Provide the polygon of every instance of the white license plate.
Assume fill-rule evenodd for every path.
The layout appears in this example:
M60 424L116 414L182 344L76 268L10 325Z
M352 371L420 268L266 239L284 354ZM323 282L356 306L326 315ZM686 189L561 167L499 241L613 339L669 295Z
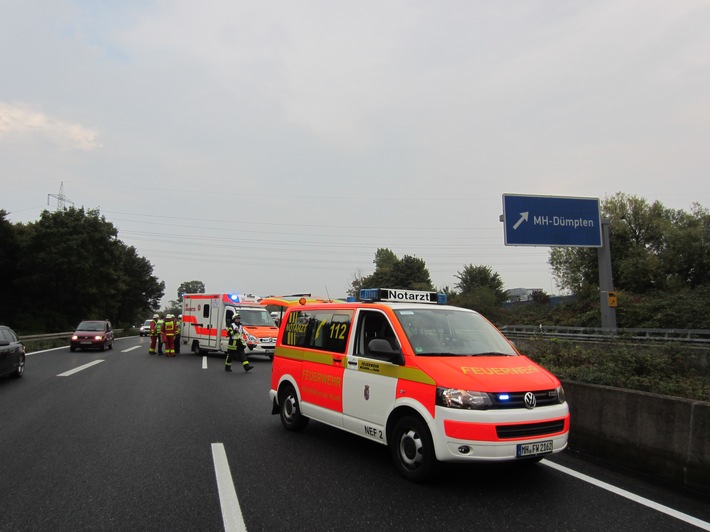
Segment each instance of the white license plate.
M91 341L82 341L79 343L84 344L90 344L93 342Z
M547 441L534 442L536 443L518 444L517 447L517 451L516 455L519 457L533 456L543 454L547 454L553 451L553 440L545 440Z

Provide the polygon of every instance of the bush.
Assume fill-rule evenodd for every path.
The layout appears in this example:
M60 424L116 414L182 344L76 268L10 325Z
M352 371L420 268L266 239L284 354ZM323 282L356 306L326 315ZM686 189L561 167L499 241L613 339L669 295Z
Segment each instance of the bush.
M710 402L710 379L699 364L700 354L679 344L633 344L617 340L594 344L582 344L566 340L534 338L516 340L517 348L530 358L555 374L558 378L654 393Z

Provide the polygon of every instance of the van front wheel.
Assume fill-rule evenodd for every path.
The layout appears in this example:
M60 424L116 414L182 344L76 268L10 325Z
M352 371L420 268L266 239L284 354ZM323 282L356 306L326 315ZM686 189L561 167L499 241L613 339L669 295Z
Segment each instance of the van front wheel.
M279 393L279 408L280 418L283 425L287 430L297 432L302 430L308 423L309 419L301 414L300 407L295 389L290 384L284 386Z
M405 478L414 482L421 482L430 478L435 471L437 463L435 455L433 441L425 422L418 417L412 416L405 416L396 423L392 432L392 438L389 444L391 454L396 470Z

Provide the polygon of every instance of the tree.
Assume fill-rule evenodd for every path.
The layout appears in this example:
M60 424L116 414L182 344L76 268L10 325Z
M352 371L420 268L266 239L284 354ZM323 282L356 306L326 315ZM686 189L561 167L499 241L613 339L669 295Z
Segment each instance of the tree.
M423 259L405 255L401 260L390 250L386 248L378 248L374 258L375 270L370 276L354 275L348 293L352 295L358 295L360 288L375 288L380 287L419 290L433 290L430 275Z
M51 213L45 210L37 222L13 226L17 245L17 267L11 282L11 299L7 299L7 306L13 309L13 324L25 332L49 332L70 330L82 319L109 319L115 324L135 324L162 298L164 287L152 274L152 265L117 238L118 230L97 211L72 208Z
M15 279L19 257L19 248L18 235L11 224L6 218L7 212L0 209L0 279L2 279L5 287L5 297L14 302L14 284L11 280ZM0 305L0 323L12 323L12 315L16 310L10 305Z
M464 267L463 271L457 273L455 276L459 281L454 285L460 292L461 296L470 296L477 292L481 297L482 293L479 289L487 289L493 299L497 303L501 303L506 300L507 296L502 279L498 273L492 271L491 267L483 265L475 266L471 264Z
M121 267L122 274L117 323L142 323L147 315L152 314L159 306L160 300L164 293L165 283L153 276L153 266L148 260L138 255L135 248L126 246L121 242L123 249Z
M550 296L543 290L533 290L531 294L531 300L535 302L535 303L547 305L550 301Z
M649 203L644 199L620 193L603 201L601 207L603 217L609 220L610 249L612 260L612 273L615 286L619 290L639 294L667 290L690 289L710 282L710 255L707 244L710 240L710 213L695 203L691 213L666 208L659 202ZM549 263L559 286L576 294L590 297L598 294L598 251L594 248L569 248L561 247L550 250Z
M186 281L181 283L177 291L177 301L182 304L183 298L183 294L205 293L205 285L202 281L196 280L191 281Z

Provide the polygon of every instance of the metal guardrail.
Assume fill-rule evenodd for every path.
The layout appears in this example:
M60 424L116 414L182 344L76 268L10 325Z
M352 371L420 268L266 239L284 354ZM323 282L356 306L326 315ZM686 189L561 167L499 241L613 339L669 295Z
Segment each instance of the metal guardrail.
M661 341L667 342L674 341L701 344L710 344L710 330L700 329L670 329L648 328L597 328L548 326L506 325L499 327L502 332L508 336L529 337L538 336L600 341L609 340L628 340Z
M18 336L19 340L24 343L25 342L58 339L69 339L73 335L75 331L68 331L70 332L65 332L45 334L26 335ZM125 329L113 329L114 334L123 333Z

